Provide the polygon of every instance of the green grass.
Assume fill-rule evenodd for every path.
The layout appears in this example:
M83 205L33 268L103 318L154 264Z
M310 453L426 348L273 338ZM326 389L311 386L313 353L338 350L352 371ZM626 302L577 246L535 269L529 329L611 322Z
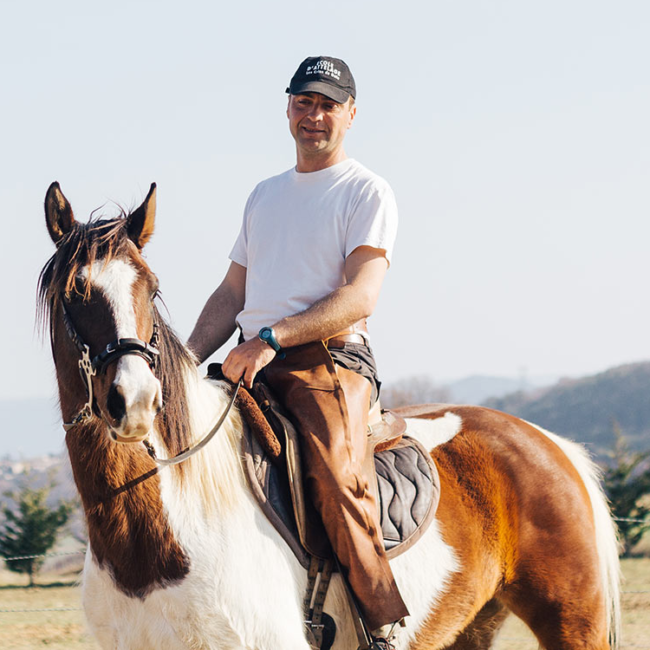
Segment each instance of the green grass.
M72 609L76 611L0 613L0 647L4 650L33 650L39 648L46 648L54 650L99 650L86 630L80 600L80 590L78 586L78 567L71 567L67 572L45 573L37 579L38 586L31 589L26 587L27 581L25 576L0 570L0 610L47 609ZM650 593L624 593L622 597L623 623L622 650L629 648L650 650ZM521 621L512 616L507 621L495 646L496 650L537 650L538 646L534 638ZM623 592L650 592L650 559L626 559L622 563L625 579Z

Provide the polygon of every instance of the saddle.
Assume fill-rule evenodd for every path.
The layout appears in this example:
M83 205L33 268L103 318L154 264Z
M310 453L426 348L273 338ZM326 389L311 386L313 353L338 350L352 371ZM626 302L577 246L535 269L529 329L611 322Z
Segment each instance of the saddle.
M236 404L248 425L242 440L244 465L251 488L263 511L304 567L308 570L313 559L331 560L333 556L325 531L318 515L304 491L298 433L291 420L267 385L257 382L250 393L244 389L240 391ZM406 422L389 411L383 411L381 421L369 427L367 451L363 469L378 506L385 549L389 558L396 557L412 546L426 530L436 512L440 490L437 470L430 455L418 441L406 435Z

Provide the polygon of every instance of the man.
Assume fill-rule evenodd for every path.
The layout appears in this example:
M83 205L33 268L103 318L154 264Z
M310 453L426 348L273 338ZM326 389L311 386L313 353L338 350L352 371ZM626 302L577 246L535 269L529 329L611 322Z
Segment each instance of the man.
M366 622L376 639L376 647L390 649L392 629L408 612L398 592L379 535L376 505L360 469L364 456L369 404L376 402L379 386L364 320L372 314L389 262L397 226L397 211L392 191L385 181L347 157L342 143L356 116L356 86L348 66L339 59L319 56L305 59L290 82L287 115L296 146L297 166L256 186L246 205L242 228L230 255L231 263L223 281L206 303L188 343L201 362L227 341L238 325L242 342L228 354L221 370L234 383L242 377L248 387L260 372L294 417L300 432L307 487Z

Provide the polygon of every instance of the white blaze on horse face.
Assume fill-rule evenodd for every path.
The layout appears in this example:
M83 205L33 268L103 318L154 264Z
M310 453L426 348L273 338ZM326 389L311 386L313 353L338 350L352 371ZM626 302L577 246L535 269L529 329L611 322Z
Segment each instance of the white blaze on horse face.
M162 395L160 383L151 371L147 362L137 355L125 355L118 360L114 384L120 391L125 400L126 414L114 431L118 438L141 440L151 431L155 417L162 405ZM133 301L132 289L137 277L137 271L131 264L117 258L106 264L99 260L89 268L84 266L79 275L86 280L90 271L91 286L102 292L112 311L116 330L116 338L138 338L137 321Z

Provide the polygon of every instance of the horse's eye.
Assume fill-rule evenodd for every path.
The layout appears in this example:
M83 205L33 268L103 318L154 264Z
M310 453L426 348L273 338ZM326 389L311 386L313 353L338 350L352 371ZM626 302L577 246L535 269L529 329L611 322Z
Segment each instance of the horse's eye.
M65 296L65 302L71 304L76 304L80 303L84 301L84 293L81 287L75 284L69 292Z
M158 297L159 297L159 282L157 278L156 277L153 283L152 282L151 293L151 297L152 301Z

